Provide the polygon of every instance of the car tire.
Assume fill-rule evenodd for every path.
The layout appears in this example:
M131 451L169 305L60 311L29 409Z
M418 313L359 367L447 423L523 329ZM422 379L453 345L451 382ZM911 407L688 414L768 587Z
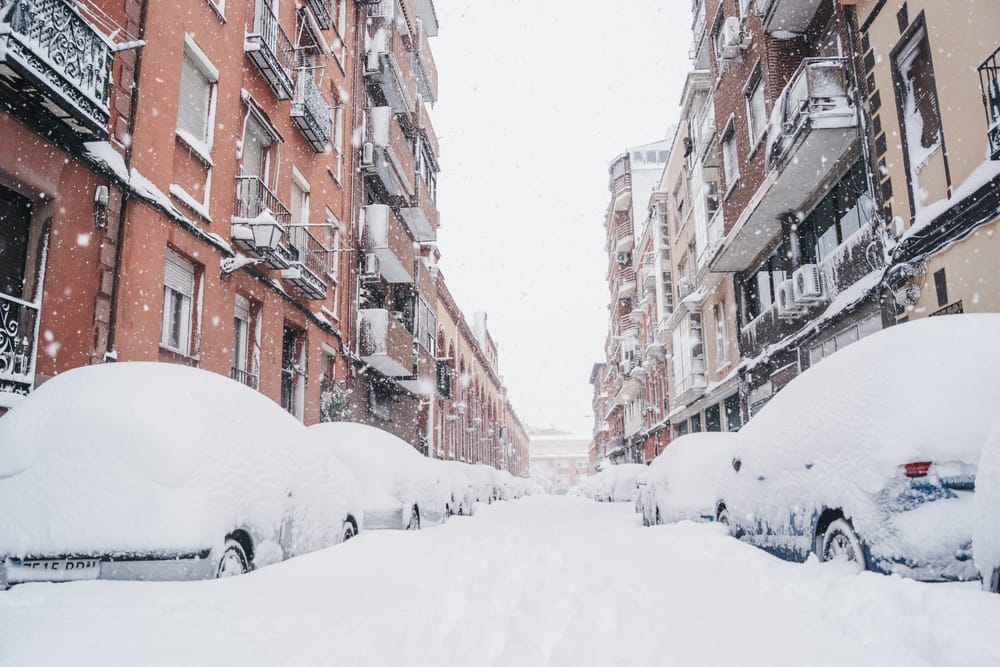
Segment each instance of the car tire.
M865 555L860 540L849 521L843 518L839 518L830 523L824 532L820 550L818 557L821 562L827 562L832 560L841 559L856 565L859 572L866 569Z
M716 518L717 522L725 526L731 535L733 532L731 518L727 508L724 506L717 511Z
M989 591L993 593L1000 593L1000 564L994 568L991 579L989 587Z
M219 560L216 570L216 578L225 578L244 574L249 571L249 562L244 548L237 540L230 538L225 541L222 555Z
M345 542L353 538L357 535L357 532L353 522L348 520L349 521L345 521L342 530L342 537L341 542Z
M655 510L655 514L654 525L661 525L662 523L661 514L658 506L656 506Z
M420 516L418 508L415 504L411 509L411 513L408 522L405 527L405 530L419 530L421 526L420 525Z

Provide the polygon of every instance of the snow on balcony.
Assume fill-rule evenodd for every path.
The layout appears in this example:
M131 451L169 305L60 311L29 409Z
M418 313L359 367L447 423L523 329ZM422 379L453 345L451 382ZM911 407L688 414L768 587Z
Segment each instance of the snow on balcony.
M757 0L756 11L761 16L763 26L765 31L780 36L790 33L800 34L805 32L811 24L820 5L822 0Z
M389 206L376 204L364 207L364 221L363 246L368 253L373 253L377 258L378 272L388 283L413 283L413 278L411 274L413 262L413 244L406 233L395 219Z
M332 135L331 107L323 95L315 80L312 70L307 68L303 68L299 70L290 113L292 120L305 137L311 148L317 153L324 151Z
M294 58L294 47L284 31L279 21L271 9L269 0L254 0L253 30L245 36L244 50L257 67L278 98L282 100L292 99L294 92L292 73Z
M394 314L385 309L359 309L360 327L360 356L363 361L383 374L392 377L402 377L412 375L412 335L396 318Z
M809 202L817 199L816 193L825 192L842 171L844 164L854 159L858 150L857 113L850 101L844 60L835 58L806 58L775 102L769 123L766 154L768 168L764 180L725 239L722 249L710 266L713 271L729 272L747 270L780 234L782 217L807 214L802 208Z
M110 116L110 93L113 52L110 42L93 27L72 5L64 0L34 0L30 2L4 3L0 19L0 73L26 102L41 114L54 116L86 140L105 140L108 136L107 126Z

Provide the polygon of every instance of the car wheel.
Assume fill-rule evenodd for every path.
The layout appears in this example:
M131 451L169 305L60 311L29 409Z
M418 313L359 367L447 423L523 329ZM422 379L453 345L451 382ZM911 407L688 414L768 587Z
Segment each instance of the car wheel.
M345 542L351 539L357 535L357 532L354 525L352 521L345 521L342 532L342 542Z
M216 578L224 578L244 574L249 571L249 563L243 546L236 539L226 539L224 546L224 551L217 565Z
M716 521L721 524L725 526L730 533L732 532L732 528L731 519L727 508L723 507L717 511Z
M994 593L1000 593L1000 565L998 565L993 571L989 590Z
M819 557L822 562L826 562L839 559L856 565L859 572L865 569L865 558L860 541L849 521L841 518L835 520L829 525L824 533Z
M409 520L405 528L407 530L420 530L420 518L419 511L416 505L414 505L411 510Z
M655 510L655 525L661 525L662 523L661 515L658 506L657 506Z

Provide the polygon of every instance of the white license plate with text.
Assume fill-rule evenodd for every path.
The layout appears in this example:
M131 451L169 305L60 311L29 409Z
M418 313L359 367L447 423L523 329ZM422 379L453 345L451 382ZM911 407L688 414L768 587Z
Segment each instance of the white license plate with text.
M95 579L99 577L101 560L97 558L67 558L63 559L8 559L7 564L7 578L10 583L16 583L36 581L70 581Z

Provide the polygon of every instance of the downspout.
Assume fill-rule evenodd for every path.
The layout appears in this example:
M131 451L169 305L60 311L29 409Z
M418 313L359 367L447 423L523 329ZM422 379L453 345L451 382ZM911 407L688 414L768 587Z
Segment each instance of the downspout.
M126 184L122 185L122 197L116 239L114 274L110 304L107 350L105 352L105 361L118 359L115 351L117 319L122 258L128 209L130 200L130 191ZM139 94L139 85L144 49L136 50L135 63L133 69L132 91L129 108L128 131L130 140L125 147L124 160L127 172L131 173ZM148 0L141 0L141 4L137 40L144 41L148 10Z

